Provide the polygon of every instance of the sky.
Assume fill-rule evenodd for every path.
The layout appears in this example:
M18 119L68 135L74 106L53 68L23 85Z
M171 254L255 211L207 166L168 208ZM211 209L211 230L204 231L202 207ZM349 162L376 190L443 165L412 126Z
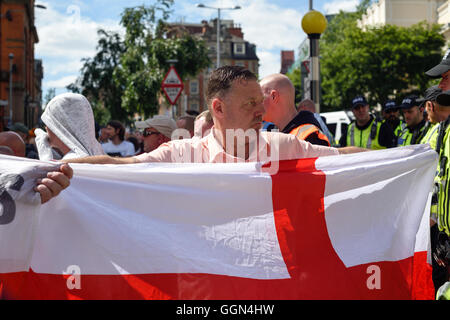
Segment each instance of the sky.
M36 0L36 4L43 4L47 9L35 8L35 22L39 38L39 42L35 46L35 53L36 59L42 59L44 68L43 91L43 97L50 88L55 88L57 94L68 91L64 88L76 79L83 64L82 59L95 56L97 41L97 29L102 28L109 31L124 32L119 24L121 14L125 8L144 4L151 5L154 1L144 0ZM239 5L243 9L237 10L221 10L221 19L233 19L234 23L241 25L245 40L255 44L260 62L259 77L279 72L281 67L281 50L294 50L297 57L299 44L307 37L301 27L301 20L303 16L309 9L309 0L298 1L278 0L175 0L172 14L168 22L182 21L194 23L217 18L217 10L196 7L196 3L202 3L207 6L227 8ZM313 8L325 14L337 13L341 10L353 12L360 0L313 0Z

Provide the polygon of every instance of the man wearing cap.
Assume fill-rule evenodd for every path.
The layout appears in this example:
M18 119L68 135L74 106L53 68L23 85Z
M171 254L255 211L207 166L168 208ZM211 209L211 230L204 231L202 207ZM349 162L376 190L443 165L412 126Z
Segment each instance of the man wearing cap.
M394 145L395 138L393 130L390 125L385 122L377 121L375 117L369 113L369 105L363 96L357 96L352 101L352 111L356 119L355 122L351 123L340 139L340 147L349 146L355 146L370 149L381 149L393 147Z
M436 241L436 249L432 252L434 259L441 267L446 269L446 274L441 281L442 285L436 297L443 296L450 297L450 288L449 284L450 276L450 211L449 205L450 187L450 137L450 90L438 94L436 98L436 108L441 117L447 116L446 121L440 121L435 150L439 153L438 171L436 178L438 188L437 195L437 225L440 233L431 240ZM444 284L445 280L448 283Z
M425 134L420 143L423 144L427 143L430 144L431 148L435 149L436 145L437 135L440 122L445 120L447 117L444 106L439 105L436 100L437 97L443 90L436 85L428 88L425 92L424 98L418 99L417 98L417 102L422 106L424 106L426 111L428 115L428 120L425 125L424 130L425 130Z
M441 78L441 80L438 86L440 88L445 91L446 90L450 90L450 49L448 49L445 54L441 62L437 65L424 73L431 78L436 79Z
M152 118L148 119L144 121L139 121L135 122L136 128L142 130L143 132L144 152L150 152L158 148L162 144L167 142L171 140L172 135L173 131L177 129L177 126L175 121L167 116L163 115L157 115Z
M400 107L402 110L405 120L407 126L400 134L399 138L398 136L397 146L403 146L415 144L419 144L426 132L425 131L424 107L421 100L415 95L411 95L404 98Z
M391 99L392 100L387 100L383 106L382 113L384 119L383 121L388 123L390 125L394 132L395 138L395 144L397 143L396 139L398 138L399 134L403 131L406 126L406 125L400 118L400 116L399 107L397 106L395 101Z

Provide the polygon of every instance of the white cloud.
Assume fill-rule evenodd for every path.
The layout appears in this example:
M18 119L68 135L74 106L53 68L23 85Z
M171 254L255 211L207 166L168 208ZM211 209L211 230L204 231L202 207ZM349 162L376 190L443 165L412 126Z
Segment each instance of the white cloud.
M61 78L54 80L52 80L48 81L46 85L50 88L61 89L63 89L68 85L72 83L76 80L77 76L78 75L68 75L70 76L65 76Z
M44 77L43 84L44 88L53 87L61 87L62 79L75 78L79 71L82 65L81 58L92 57L95 53L98 39L97 30L101 28L108 30L120 31L118 21L107 20L103 21L96 21L84 16L80 6L76 4L69 2L63 11L59 11L51 4L41 0L39 4L43 4L48 8L45 10L36 10L36 24L38 32L39 40L35 47L36 57L43 60L44 68Z
M336 1L329 2L324 4L324 9L326 14L334 14L339 13L340 10L348 12L355 11L358 4L359 4L359 0L334 0Z
M297 51L299 45L306 36L301 27L301 18L304 14L297 10L281 7L275 3L264 0L257 1L251 0L223 0L225 1L204 2L205 5L216 7L233 7L236 5L242 6L240 10L227 10L221 11L221 18L234 20L234 23L241 25L245 40L255 44L257 49L257 54L260 60L260 68L259 73L262 78L268 74L280 72L281 67L281 50L293 50ZM200 9L191 4L185 6L187 14L192 14L193 10L199 11L204 11L203 16L212 19L217 18L217 11L211 10Z

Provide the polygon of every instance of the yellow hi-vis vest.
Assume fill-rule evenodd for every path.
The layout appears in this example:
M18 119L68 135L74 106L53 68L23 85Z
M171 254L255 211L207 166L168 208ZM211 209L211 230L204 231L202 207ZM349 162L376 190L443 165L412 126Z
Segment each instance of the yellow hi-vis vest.
M438 173L437 177L438 181L438 197L437 220L439 230L444 232L450 237L450 219L449 215L450 195L450 180L449 169L450 165L449 161L450 157L450 125L449 127L450 117L445 121L440 123L439 133L437 141L436 150L439 154Z
M355 122L351 123L348 128L347 135L347 146L355 146L363 148L372 149L385 149L386 147L380 145L378 140L380 129L382 123L378 122L374 119L371 119L372 123L368 127L363 130L358 129Z

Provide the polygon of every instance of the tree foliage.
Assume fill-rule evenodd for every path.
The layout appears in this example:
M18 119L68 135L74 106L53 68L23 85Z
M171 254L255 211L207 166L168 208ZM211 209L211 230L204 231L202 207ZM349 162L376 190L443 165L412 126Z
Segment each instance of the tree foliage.
M190 76L194 76L202 69L209 66L210 62L204 42L196 38L187 32L172 26L166 22L171 13L172 0L157 0L154 4L149 6L143 5L131 8L126 8L122 14L120 23L126 32L122 39L119 34L102 30L99 31L100 39L98 43L96 57L84 59L84 64L81 70L81 75L76 82L68 87L71 91L80 92L93 99L95 105L94 109L103 107L107 109L111 117L128 123L132 121L132 117L136 113L144 117L149 117L158 112L158 97L161 93L161 83L170 66L169 60L177 60L174 66L182 79Z
M362 2L356 13L348 13L340 12L330 23L321 40L321 76L323 109L328 111L346 109L355 95L367 93L369 104L383 103L386 99L394 97L400 100L406 95L412 93L421 93L430 85L430 79L423 73L438 63L442 56L441 49L446 42L440 32L440 25L429 25L423 22L407 28L393 25L370 27L363 30L357 26L357 21L368 6Z

